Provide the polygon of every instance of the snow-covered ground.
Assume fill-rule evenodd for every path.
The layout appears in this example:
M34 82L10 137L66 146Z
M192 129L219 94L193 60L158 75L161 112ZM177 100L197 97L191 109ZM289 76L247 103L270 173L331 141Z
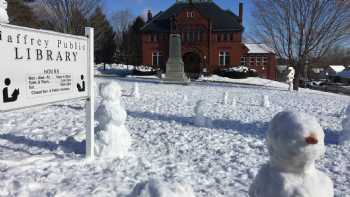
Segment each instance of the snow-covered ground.
M197 197L246 196L248 189L261 165L268 160L268 155L264 135L268 127L268 123L275 114L285 109L291 109L309 113L317 117L326 132L326 156L317 162L317 167L328 174L334 182L336 196L341 197L350 196L350 145L341 146L337 144L337 138L341 129L341 111L349 102L350 97L302 89L299 93L291 93L280 87L266 87L243 85L197 83L187 86L161 84L149 81L138 81L140 98L128 96L132 91L134 82L130 80L118 81L125 90L122 102L128 113L126 125L132 137L130 156L123 160L86 162L83 158L84 145L78 141L84 138L84 101L73 101L0 114L0 196L31 196L35 197L48 196L115 196L128 197L136 184L153 178L169 183L182 183L191 185ZM204 114L212 120L212 127L197 127L192 124L196 102L201 99L209 104ZM268 95L271 106L267 108L260 106L264 95ZM228 92L228 104L224 104L223 99L224 92ZM234 98L237 102L236 107L231 106L229 101ZM98 82L113 80L99 78Z

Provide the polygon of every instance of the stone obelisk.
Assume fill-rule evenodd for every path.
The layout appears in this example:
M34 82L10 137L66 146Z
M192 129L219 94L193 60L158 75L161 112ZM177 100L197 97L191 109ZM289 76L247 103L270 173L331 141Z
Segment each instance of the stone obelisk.
M9 19L7 13L7 4L6 0L0 0L0 23L9 23Z
M187 77L184 71L184 63L182 59L181 52L181 36L178 34L170 34L169 53L169 58L166 65L166 76L164 80L164 82L169 83L173 83L188 84L190 81Z

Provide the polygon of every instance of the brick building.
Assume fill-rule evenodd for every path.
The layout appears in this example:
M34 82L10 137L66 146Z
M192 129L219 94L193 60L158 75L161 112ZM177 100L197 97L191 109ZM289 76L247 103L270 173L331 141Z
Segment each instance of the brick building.
M211 0L177 0L171 7L164 11L160 12L154 16L149 12L148 15L148 20L146 24L142 29L142 38L143 64L157 66L165 72L166 62L168 58L169 42L169 35L172 33L180 34L182 39L182 51L185 68L185 72L193 76L197 75L202 72L215 73L222 68L242 65L241 60L254 55L249 53L249 49L242 41L242 36L244 29L242 24L243 20L243 4L240 3L238 16L229 10L225 10L221 8ZM275 70L275 60L265 62L264 68L259 68L259 64L254 65L253 68L261 72L260 75L266 78L275 79L271 73ZM267 53L268 58L274 58L273 53ZM262 53L257 56L262 56Z
M250 68L256 70L260 77L266 78L276 80L277 69L276 67L277 63L275 54L273 49L270 48L264 44L248 44L248 43L244 45L248 48L248 53L242 55L241 60L241 66L249 67Z

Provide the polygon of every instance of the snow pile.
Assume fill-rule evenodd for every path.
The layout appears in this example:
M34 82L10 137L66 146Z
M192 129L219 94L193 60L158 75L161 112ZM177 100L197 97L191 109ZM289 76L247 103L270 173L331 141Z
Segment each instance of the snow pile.
M151 179L150 181L138 183L134 188L132 192L128 197L195 197L195 195L193 191L191 186L187 185L174 184L174 185L167 184L154 179Z
M9 19L7 13L7 4L6 0L0 0L0 23L9 23Z
M206 110L207 110L209 106L206 102L205 100L198 100L197 102L194 110L195 114L194 121L194 125L198 126L199 127L212 127L212 120L209 118L205 116Z
M345 113L345 118L342 122L343 131L342 132L339 138L340 145L341 144L343 144L350 143L350 105L346 108Z
M249 192L250 197L270 197L274 196L293 197L297 196L304 197L333 197L333 184L331 179L324 173L316 169L315 164L315 160L319 159L325 152L324 139L324 133L316 118L304 113L287 111L278 113L271 121L267 134L267 144L270 157L270 161L261 168L252 185Z
M270 103L269 96L268 95L264 95L262 101L261 106L264 107L269 108L270 107Z
M212 75L207 77L202 77L197 80L198 81L203 81L220 82L231 83L249 85L267 86L271 87L282 88L284 89L288 87L288 85L284 83L279 82L267 79L265 79L257 77L250 77L243 79L232 79L227 77L223 77L216 75Z
M139 86L138 83L134 83L134 85L131 96L137 98L141 97L140 96L139 90Z
M101 104L98 108L95 115L96 119L99 123L95 133L96 137L96 141L95 150L96 155L101 158L123 158L128 155L128 150L131 145L131 139L130 134L124 125L126 120L127 114L125 110L121 105L120 101L121 93L121 88L118 83L114 82L108 83L102 83L100 86L100 94L102 98Z

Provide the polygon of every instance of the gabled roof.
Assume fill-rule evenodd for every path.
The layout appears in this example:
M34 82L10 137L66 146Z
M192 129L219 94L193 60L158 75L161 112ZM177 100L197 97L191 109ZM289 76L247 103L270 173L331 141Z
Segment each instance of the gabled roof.
M228 10L224 10L217 5L213 2L209 2L191 3L193 4L185 3L178 3L180 2L174 4L164 12L160 12L155 16L147 23L145 25L142 29L142 31L147 32L170 32L170 18L175 15L175 16L179 14L182 10L190 6L194 6L197 10L198 9L202 16L212 21L213 31L243 31L243 27L240 23L240 18L232 12Z
M245 43L245 46L249 49L248 53L251 54L262 54L271 53L275 53L273 49L264 44L251 44Z
M329 68L336 72L336 73L343 72L341 71L345 70L345 66L341 65L329 65Z

